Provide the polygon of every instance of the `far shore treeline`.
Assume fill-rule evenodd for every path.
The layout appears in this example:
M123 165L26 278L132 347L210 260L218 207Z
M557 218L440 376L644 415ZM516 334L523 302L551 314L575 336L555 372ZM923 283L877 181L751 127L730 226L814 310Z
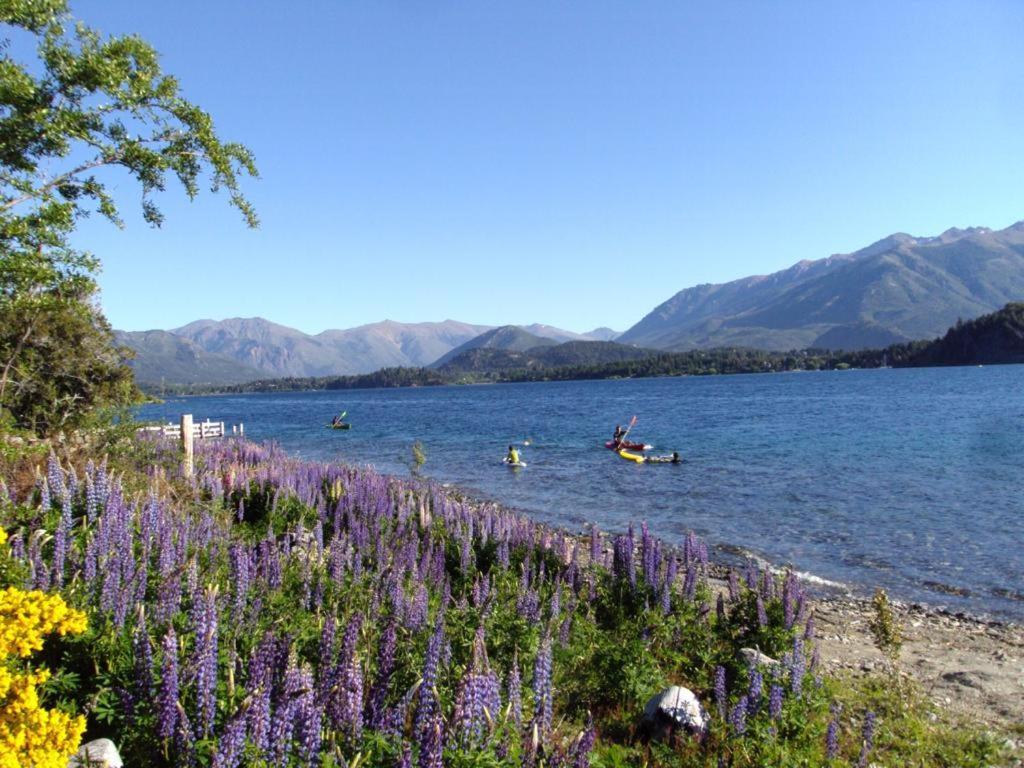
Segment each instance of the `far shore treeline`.
M610 349L620 358L623 346L604 342L574 342L522 352L493 349L470 350L439 368L393 367L358 375L263 379L242 384L224 386L140 384L148 392L188 394L386 388L460 384L573 380L855 369L1024 363L1024 301L967 322L958 321L941 339L893 344L885 348L848 351L812 349L782 352L745 348L700 349L674 353L636 348L635 358L594 362L602 348ZM551 365L545 361L573 359L578 362ZM562 354L552 358L552 350L562 350Z

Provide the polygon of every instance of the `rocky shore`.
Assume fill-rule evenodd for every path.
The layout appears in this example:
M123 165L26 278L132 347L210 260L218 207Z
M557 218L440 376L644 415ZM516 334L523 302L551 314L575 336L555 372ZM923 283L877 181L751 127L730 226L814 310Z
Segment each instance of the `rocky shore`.
M916 604L909 605L893 602L892 609L902 631L903 643L898 665L900 673L911 678L933 702L952 713L978 723L1001 727L1024 726L1024 625L982 619ZM816 639L825 668L836 674L867 675L885 671L888 661L875 646L869 625L873 612L870 600L848 596L820 595L814 598ZM727 568L714 566L712 582L722 590L726 589Z
M920 606L894 604L894 612L902 627L904 639L898 669L918 683L922 691L939 705L976 722L1004 726L1024 726L1024 626L988 621ZM833 671L865 674L884 669L885 660L874 644L867 624L873 612L869 601L851 598L823 598L815 602L816 631L823 662Z

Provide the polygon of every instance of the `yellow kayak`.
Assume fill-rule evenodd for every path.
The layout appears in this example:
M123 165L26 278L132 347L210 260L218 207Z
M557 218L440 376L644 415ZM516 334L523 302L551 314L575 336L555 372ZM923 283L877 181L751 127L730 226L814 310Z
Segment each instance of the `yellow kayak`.
M618 455L624 459L632 461L638 463L644 463L645 457L641 454L633 453L626 450L618 450Z

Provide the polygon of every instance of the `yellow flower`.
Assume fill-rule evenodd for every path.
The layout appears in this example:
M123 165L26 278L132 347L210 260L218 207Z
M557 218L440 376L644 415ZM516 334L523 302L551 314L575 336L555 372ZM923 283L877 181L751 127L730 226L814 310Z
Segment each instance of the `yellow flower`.
M14 671L7 657L13 655L24 657L41 648L43 635L56 631L61 634L83 632L86 627L86 614L68 607L61 597L36 591L27 592L14 587L0 591L0 658L0 691L0 768L65 768L69 759L77 750L85 725L84 717L73 717L60 711L41 708L37 687L50 678L47 670Z
M2 528L0 528L0 546L7 542L8 537L5 530Z

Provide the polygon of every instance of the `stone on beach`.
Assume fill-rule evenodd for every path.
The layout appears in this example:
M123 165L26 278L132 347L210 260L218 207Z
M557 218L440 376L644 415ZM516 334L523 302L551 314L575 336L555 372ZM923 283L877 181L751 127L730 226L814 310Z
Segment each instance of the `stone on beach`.
M649 699L644 710L644 721L648 728L652 738L656 740L666 740L680 727L694 734L703 735L708 729L708 715L693 692L680 686L672 686Z
M123 768L123 763L115 745L110 739L100 738L83 744L78 751L69 761L68 768Z
M740 654L744 659L749 667L765 667L769 669L779 666L780 662L773 658L756 649L750 648L741 648Z

